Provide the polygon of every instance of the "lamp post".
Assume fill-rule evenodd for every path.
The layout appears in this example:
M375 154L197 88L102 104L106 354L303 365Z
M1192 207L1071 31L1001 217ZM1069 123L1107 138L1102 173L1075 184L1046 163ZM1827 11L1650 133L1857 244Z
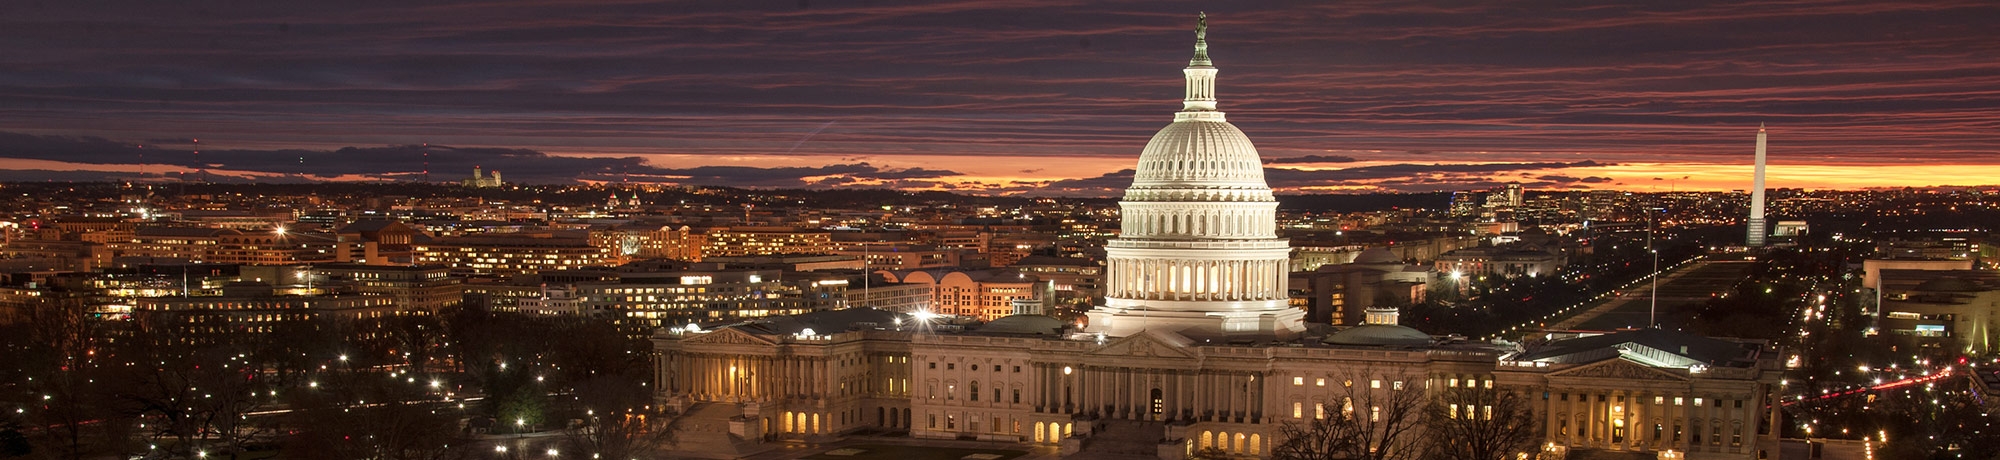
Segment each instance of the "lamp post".
M1649 308L1649 327L1657 327L1658 283L1660 274L1659 269L1659 255L1657 250L1654 246L1654 212L1661 208L1649 208L1647 214L1648 218L1647 239L1647 248L1652 257L1651 292L1651 302Z

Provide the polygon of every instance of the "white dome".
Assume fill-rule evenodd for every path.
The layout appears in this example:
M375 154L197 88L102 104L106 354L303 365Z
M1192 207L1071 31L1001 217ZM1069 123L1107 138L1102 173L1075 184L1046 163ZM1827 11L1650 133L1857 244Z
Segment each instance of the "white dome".
M1289 305L1288 280L1290 253L1288 241L1276 235L1276 201L1266 183L1259 155L1249 138L1216 110L1215 77L1218 71L1206 55L1205 21L1197 26L1196 56L1184 70L1186 96L1172 123L1161 129L1141 151L1133 182L1120 203L1121 234L1105 244L1106 268L1103 283L1105 304L1087 313L1090 331L1123 336L1150 329L1173 331L1190 336L1292 336L1303 330L1303 311Z
M1185 119L1170 124L1157 133L1146 146L1140 155L1132 189L1183 189L1187 188L1254 189L1267 189L1258 152L1243 131L1224 121Z

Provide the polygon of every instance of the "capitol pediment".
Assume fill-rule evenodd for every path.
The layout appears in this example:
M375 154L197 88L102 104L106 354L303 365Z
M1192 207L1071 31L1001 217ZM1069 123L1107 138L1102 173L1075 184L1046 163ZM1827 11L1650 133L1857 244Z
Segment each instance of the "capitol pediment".
M1120 338L1087 353L1093 356L1124 357L1194 358L1196 355L1188 350L1185 339L1175 340L1179 337L1166 337L1157 332L1148 330L1126 337Z
M1615 358L1551 373L1548 377L1607 378L1625 380L1649 381L1688 382L1688 377L1670 371L1641 364L1622 358Z
M762 337L733 328L726 328L715 331L695 334L681 342L685 344L713 344L736 345L775 345L776 343Z

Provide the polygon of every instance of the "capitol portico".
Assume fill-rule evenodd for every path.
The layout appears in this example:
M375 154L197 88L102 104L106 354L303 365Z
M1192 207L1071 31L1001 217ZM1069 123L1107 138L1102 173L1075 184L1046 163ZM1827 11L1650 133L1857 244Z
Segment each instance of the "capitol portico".
M1136 456L1178 459L1203 451L1246 457L1269 457L1285 425L1333 417L1370 417L1383 411L1376 398L1476 387L1514 394L1529 402L1541 445L1552 451L1590 450L1637 456L1672 450L1692 458L1758 459L1775 456L1776 434L1769 429L1778 375L1775 349L1761 342L1715 339L1657 330L1548 336L1545 344L1485 343L1429 335L1399 324L1395 309L1370 308L1365 325L1341 329L1304 323L1304 311L1286 305L1289 246L1275 228L1276 201L1264 180L1261 160L1247 137L1217 112L1216 69L1208 57L1205 22L1197 28L1195 55L1183 72L1186 95L1175 118L1144 147L1133 183L1121 202L1124 234L1107 243L1106 302L1087 313L1087 326L1036 314L980 322L857 308L723 324L664 328L654 335L656 400L684 414L678 448L689 454L728 458L755 454L779 440L825 441L860 432L906 432L912 438L985 440L1057 447L1080 458Z

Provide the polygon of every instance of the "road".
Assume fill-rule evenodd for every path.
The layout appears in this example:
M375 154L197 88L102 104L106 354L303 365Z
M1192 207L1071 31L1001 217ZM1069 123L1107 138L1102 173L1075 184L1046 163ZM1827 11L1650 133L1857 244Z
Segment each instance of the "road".
M1691 263L1661 275L1659 289L1659 310L1662 315L1680 305L1707 301L1711 296L1722 292L1742 279L1755 262L1744 261L1718 261L1705 260ZM1645 326L1652 303L1651 282L1639 282L1623 290L1618 297L1604 301L1589 309L1551 325L1550 330L1611 330L1620 328Z

